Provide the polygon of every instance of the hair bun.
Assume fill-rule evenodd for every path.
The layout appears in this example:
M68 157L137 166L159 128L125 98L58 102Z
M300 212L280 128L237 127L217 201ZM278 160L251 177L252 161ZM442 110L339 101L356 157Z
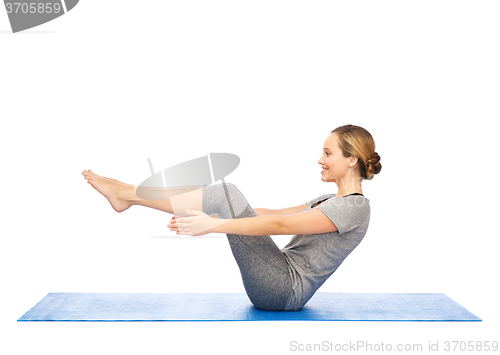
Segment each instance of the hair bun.
M366 164L366 171L367 179L370 180L373 178L373 175L380 173L382 167L380 162L381 158L377 152L374 152L372 158L367 160L365 164Z
M375 165L376 164L380 161L380 157L378 153L376 152L375 151L371 159L367 160L366 164L367 163Z

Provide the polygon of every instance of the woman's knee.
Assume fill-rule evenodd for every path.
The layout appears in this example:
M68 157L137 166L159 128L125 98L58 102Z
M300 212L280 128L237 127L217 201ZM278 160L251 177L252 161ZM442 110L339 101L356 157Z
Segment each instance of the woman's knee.
M224 183L223 186L224 193L226 198L225 199L230 209L232 214L232 218L246 217L250 217L255 216L255 212L253 210L249 205L246 199L239 189L234 184L230 183Z
M222 218L236 218L241 215L248 217L254 216L255 214L247 202L240 190L233 183L218 183L216 184L204 186L204 213L217 213Z
M237 188L235 184L231 183L224 183L222 184L224 188L231 197L243 197L243 195L239 189Z

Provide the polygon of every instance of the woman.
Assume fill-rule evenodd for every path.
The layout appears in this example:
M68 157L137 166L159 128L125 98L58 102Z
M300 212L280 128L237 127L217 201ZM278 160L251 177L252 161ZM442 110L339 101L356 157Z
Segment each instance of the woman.
M334 129L324 142L323 153L318 163L322 166L321 181L337 183L338 194L326 194L298 206L276 210L251 208L239 190L232 184L217 184L203 186L195 190L165 189L166 200L149 200L138 198L135 192L137 187L99 176L89 170L83 172L85 179L108 200L116 211L121 212L133 205L140 205L175 214L168 227L180 235L200 235L212 232L226 233L232 252L239 267L246 292L252 303L260 309L281 311L297 310L304 306L317 290L361 241L365 235L369 224L370 212L369 200L362 195L362 180L370 180L381 171L380 157L375 151L375 143L369 132L359 126L347 125ZM281 251L269 235L295 235ZM236 209L238 216L232 216Z

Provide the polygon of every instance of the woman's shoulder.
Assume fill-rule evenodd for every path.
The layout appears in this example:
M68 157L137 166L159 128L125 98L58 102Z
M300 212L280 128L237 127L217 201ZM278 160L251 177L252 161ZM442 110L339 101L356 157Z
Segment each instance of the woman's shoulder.
M307 206L313 208L329 199L330 199L336 196L336 194L325 194L320 196L319 196L307 202Z
M352 196L347 196L339 198L332 198L319 205L318 209L324 213L337 227L340 235L355 228L364 224L364 222L369 221L370 215L370 210L369 199L359 195Z
M332 198L328 200L323 204L318 207L322 207L324 211L328 210L332 213L341 213L345 215L356 215L361 218L365 218L369 217L371 212L370 205L370 200L362 195L353 195L351 196L346 196L338 198Z
M326 208L330 208L347 207L358 211L363 210L369 213L370 211L370 200L362 195L349 195L337 198L336 199L337 194L324 194L308 202L307 205L308 207L313 208L321 206L325 209Z
M327 200L333 198L334 198L338 195L336 194L325 194L323 195L322 195L318 197L317 198L317 199L322 200Z
M331 203L341 204L352 205L357 205L361 206L365 205L369 205L370 200L366 197L363 195L347 195L342 197L334 198L329 198L327 201ZM336 197L336 195L333 196Z
M323 209L336 209L340 208L345 210L349 210L353 212L360 213L370 213L370 200L362 195L349 195L351 196L346 196L338 198L330 198L323 203L321 205Z

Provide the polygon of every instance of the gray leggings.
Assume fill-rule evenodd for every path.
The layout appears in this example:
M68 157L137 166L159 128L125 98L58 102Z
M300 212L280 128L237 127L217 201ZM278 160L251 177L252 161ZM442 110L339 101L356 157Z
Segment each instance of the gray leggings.
M239 267L246 292L253 305L260 309L278 311L284 310L287 303L292 293L292 284L289 271L290 267L282 252L274 242L270 236L253 236L226 234L234 257ZM217 213L220 218L229 219L236 218L255 217L256 213L250 206L240 191L231 183L219 184L203 186L203 197L202 204L203 212L207 214Z

